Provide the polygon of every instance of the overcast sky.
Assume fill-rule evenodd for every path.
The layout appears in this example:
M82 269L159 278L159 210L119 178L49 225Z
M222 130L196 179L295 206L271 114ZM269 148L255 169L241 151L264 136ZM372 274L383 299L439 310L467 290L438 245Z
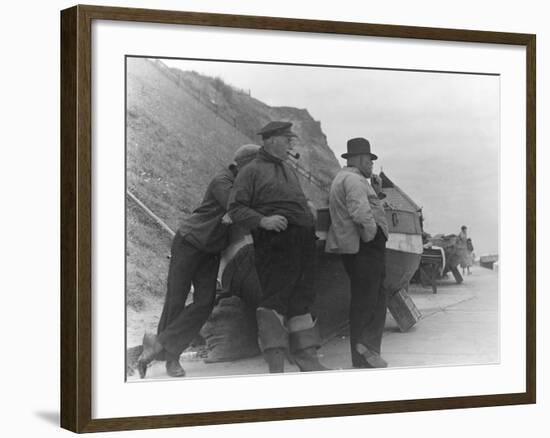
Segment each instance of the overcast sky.
M477 254L498 253L499 121L499 77L483 75L293 66L240 63L163 60L169 66L222 78L225 82L238 88L250 90L252 96L271 106L289 106L307 109L314 119L320 121L328 143L338 158L345 152L347 139L355 137L365 137L370 141L372 150L379 158L375 164L375 173L382 170L423 208L426 231L432 234L458 233L461 225L467 225Z

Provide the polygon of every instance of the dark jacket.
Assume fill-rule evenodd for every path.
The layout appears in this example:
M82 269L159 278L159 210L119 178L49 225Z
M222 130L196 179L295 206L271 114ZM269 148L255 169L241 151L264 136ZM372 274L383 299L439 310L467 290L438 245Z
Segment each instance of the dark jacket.
M234 182L234 173L229 169L225 169L214 177L207 189L203 200L200 206L191 215L183 221L178 231L187 241L200 250L210 253L217 253L223 250L228 244L228 226L221 223L221 220L226 211L229 194Z
M228 212L233 222L241 225L249 229L254 229L258 227L262 217L278 214L283 216L287 219L289 224L303 226L314 226L314 220L301 187L298 177L294 170L279 159L269 154L262 148L259 152L257 158L240 171L235 180L229 201Z

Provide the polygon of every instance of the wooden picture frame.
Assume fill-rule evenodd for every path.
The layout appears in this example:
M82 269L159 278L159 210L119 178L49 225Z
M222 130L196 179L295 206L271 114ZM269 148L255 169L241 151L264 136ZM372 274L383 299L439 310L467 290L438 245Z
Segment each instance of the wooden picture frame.
M536 403L536 200L535 103L536 80L535 75L536 35L525 34L326 21L283 18L88 6L76 6L61 12L61 426L75 432L89 432L155 428L343 416ZM92 415L92 171L92 97L91 82L92 60L92 24L93 20L103 20L268 30L394 38L401 38L523 46L526 50L526 136L525 140L526 160L526 313L526 392L516 393L357 403L198 413L94 419Z

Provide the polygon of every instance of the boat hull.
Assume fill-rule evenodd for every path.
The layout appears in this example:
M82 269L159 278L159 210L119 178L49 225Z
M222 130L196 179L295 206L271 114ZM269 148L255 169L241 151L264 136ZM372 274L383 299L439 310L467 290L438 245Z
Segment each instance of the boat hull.
M324 249L324 240L319 240L317 246L317 267L315 280L316 300L314 304L313 311L317 318L322 337L327 337L347 324L348 319L350 295L349 290L349 279L345 271L339 255L326 253ZM250 305L255 306L259 303L261 296L261 291L254 265L254 250L252 244L240 241L238 251L230 250L233 259L224 262L224 269L220 276L223 290L229 295L237 295ZM411 239L410 252L400 250L395 248L404 246L401 236L394 236L390 235L386 250L386 274L384 285L389 297L399 290L407 288L410 280L419 266L421 254L412 251L416 247L417 239Z
M391 295L401 289L406 289L411 279L418 268L421 258L421 254L400 251L391 249L386 249L386 277L384 285L389 295Z
M394 232L390 232L388 240L386 244L386 276L384 284L389 296L401 289L406 289L411 279L419 266L423 250L422 237L417 234L410 234Z
M349 311L349 280L342 263L340 255L327 253L324 251L327 232L331 223L328 209L318 210L318 218L316 226L317 242L317 266L315 280L316 299L313 310L318 319L318 323L322 336L326 337L347 323ZM386 270L384 284L389 299L397 291L408 288L409 282L418 268L423 250L420 221L418 213L394 209L387 209L386 213L389 230L389 237L386 243ZM254 264L254 251L251 237L236 229L231 237L231 243L222 256L219 278L225 294L238 296L252 306L257 306L261 298L261 291Z

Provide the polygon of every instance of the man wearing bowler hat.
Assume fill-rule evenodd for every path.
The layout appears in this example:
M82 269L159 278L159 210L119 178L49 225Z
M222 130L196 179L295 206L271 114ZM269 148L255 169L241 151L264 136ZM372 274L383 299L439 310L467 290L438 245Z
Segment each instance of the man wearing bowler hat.
M315 242L314 215L310 204L303 192L294 169L285 164L292 146L291 139L295 137L291 122L273 121L258 132L264 142L257 158L238 174L230 197L228 213L234 223L239 224L250 230L254 241L255 261L262 292L262 296L257 312L259 344L271 373L284 372L284 361L289 352L301 371L321 371L327 369L318 362L317 349L320 345L320 338L315 321L310 312L315 298L314 281Z
M349 315L350 323L350 342L352 365L358 368L387 368L387 363L381 356L381 343L386 313L386 296L383 284L385 273L385 246L388 236L388 227L381 199L385 196L381 190L381 179L372 173L373 162L378 157L371 152L369 141L363 138L352 138L347 143L347 152L341 156L347 160L347 165L336 176L331 186L329 198L329 206L331 221L326 243L326 252L340 253L346 271L350 279L351 298Z

